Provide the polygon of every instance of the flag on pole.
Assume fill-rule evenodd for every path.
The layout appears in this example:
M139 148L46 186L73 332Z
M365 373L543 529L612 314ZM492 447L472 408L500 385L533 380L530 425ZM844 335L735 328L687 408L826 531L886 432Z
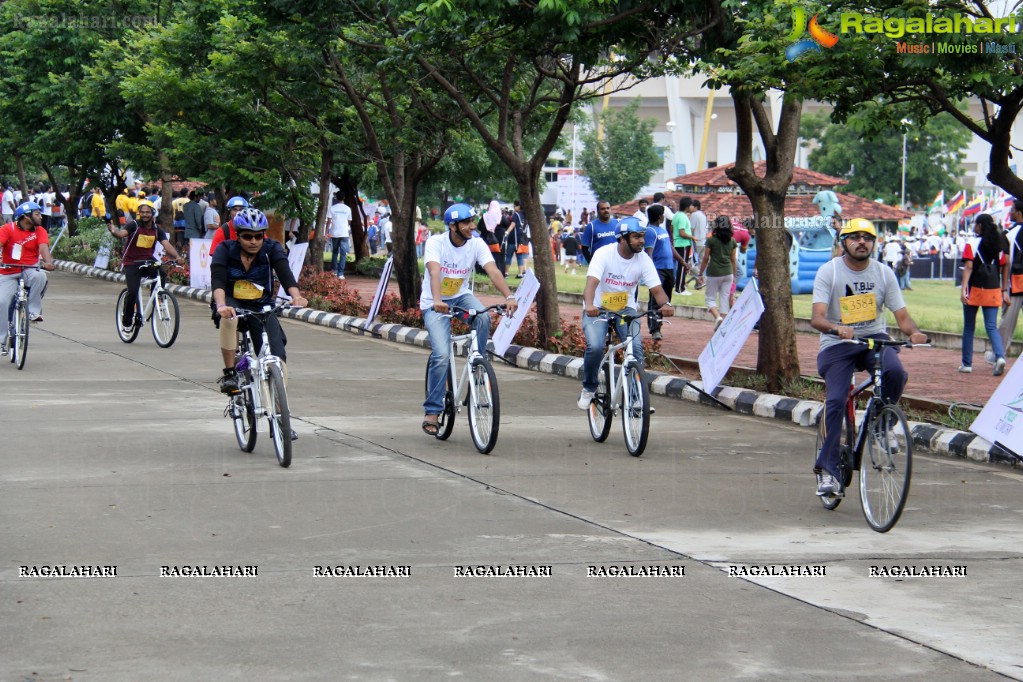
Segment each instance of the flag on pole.
M956 193L945 207L946 213L954 213L963 210L966 205L966 198L965 191L961 190L957 193Z
M945 202L944 199L944 191L941 189L930 206L930 212L939 212L943 210Z
M973 216L981 213L986 202L986 197L982 194L977 194L972 201L967 204L963 210L963 216Z

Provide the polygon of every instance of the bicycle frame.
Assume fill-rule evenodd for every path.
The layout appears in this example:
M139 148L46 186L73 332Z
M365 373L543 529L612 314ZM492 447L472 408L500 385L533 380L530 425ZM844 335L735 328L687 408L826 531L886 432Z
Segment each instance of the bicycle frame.
M243 372L247 369L254 368L258 380L239 387L243 391L249 391L253 403L253 407L258 417L265 417L269 416L268 406L264 405L264 397L261 390L255 390L254 384L262 385L262 382L268 381L269 369L272 365L281 366L280 358L271 353L269 340L265 323L261 327L261 346L258 354L253 351L254 346L251 331L248 327L243 331L238 331L240 357L235 365Z
M882 352L886 346L880 346L873 349L874 359L874 367L869 377L858 384L854 374L851 380L849 394L846 403L846 410L850 425L856 425L856 418L855 399L867 389L872 389L871 394L864 411L864 417L858 428L854 426L854 446L851 453L853 470L859 469L867 435L867 427L880 405L884 404L882 393Z
M470 391L473 399L477 398L476 392L477 388L473 382L469 380L473 363L479 359L484 357L478 346L478 335L474 326L470 322L470 329L469 333L450 337L448 352L448 372L451 382L456 412L461 412L462 407L467 404ZM460 372L456 369L456 344L465 340L469 341L468 351L466 361L463 365ZM484 314L489 311L471 311L476 315ZM462 391L468 386L464 399ZM449 313L447 317L453 317Z
M607 320L606 342L607 350L602 358L599 366L607 365L609 369L609 380L608 392L611 410L614 415L618 414L624 382L624 367L631 361L637 360L633 350L634 339L639 333L639 326L637 323L635 333L632 324L647 313L627 321L628 333L618 344L614 343L615 333L615 325L613 320L605 316L601 319ZM623 359L616 372L616 355L618 350L623 350L624 354ZM617 315L621 319L629 319L624 316ZM601 311L603 315L611 311Z
M159 293L166 290L163 284L163 273L160 264L155 264L148 267L156 267L158 271L155 277L145 277L141 278L138 292L136 298L136 305L144 321L150 319L155 307ZM142 304L143 298L142 290L149 285L153 285L150 290L149 296L144 305Z

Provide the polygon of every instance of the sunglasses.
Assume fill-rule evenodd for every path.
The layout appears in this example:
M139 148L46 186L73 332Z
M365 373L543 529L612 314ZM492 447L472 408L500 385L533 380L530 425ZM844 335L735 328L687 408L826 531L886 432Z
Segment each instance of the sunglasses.
M871 235L864 233L855 233L846 235L845 239L852 241L858 241L873 242L875 241L875 237Z
M254 233L238 233L238 239L246 241L260 241L264 239L264 234L261 232Z

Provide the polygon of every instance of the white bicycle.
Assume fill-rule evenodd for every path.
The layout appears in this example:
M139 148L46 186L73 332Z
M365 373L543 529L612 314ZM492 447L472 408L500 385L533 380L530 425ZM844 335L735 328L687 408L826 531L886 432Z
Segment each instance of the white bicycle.
M168 348L175 342L179 329L179 306L173 294L164 287L164 275L160 262L151 260L140 263L140 271L149 271L141 280L136 302L136 309L131 327L123 327L122 323L128 292L127 288L123 289L118 298L115 313L115 323L118 335L124 343L132 343L137 337L146 320L150 320L154 339L160 348ZM144 305L142 293L148 285L150 289L149 296Z

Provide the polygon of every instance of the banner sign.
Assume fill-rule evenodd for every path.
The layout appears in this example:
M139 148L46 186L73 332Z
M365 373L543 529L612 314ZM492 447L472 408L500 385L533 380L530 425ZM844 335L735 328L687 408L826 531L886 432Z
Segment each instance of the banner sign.
M189 244L190 286L201 289L211 289L211 273L210 268L211 260L210 249L213 239L199 239L191 238Z
M719 385L751 333L754 326L764 311L764 306L756 284L746 287L698 358L703 384L703 390L711 394Z
M970 426L970 430L991 443L998 443L1018 456L1023 457L1023 361L1017 360L1005 376L976 419Z
M368 313L366 328L372 323L378 313L390 278L393 266L393 256L389 256L386 261Z
M288 254L289 267L296 281L299 280L304 263L309 244L308 242L294 244L291 248ZM290 300L290 297L281 285L276 296L283 299Z
M540 287L539 282L532 270L528 270L514 294L518 307L513 317L502 317L493 338L495 353L501 356L505 354L531 307Z

